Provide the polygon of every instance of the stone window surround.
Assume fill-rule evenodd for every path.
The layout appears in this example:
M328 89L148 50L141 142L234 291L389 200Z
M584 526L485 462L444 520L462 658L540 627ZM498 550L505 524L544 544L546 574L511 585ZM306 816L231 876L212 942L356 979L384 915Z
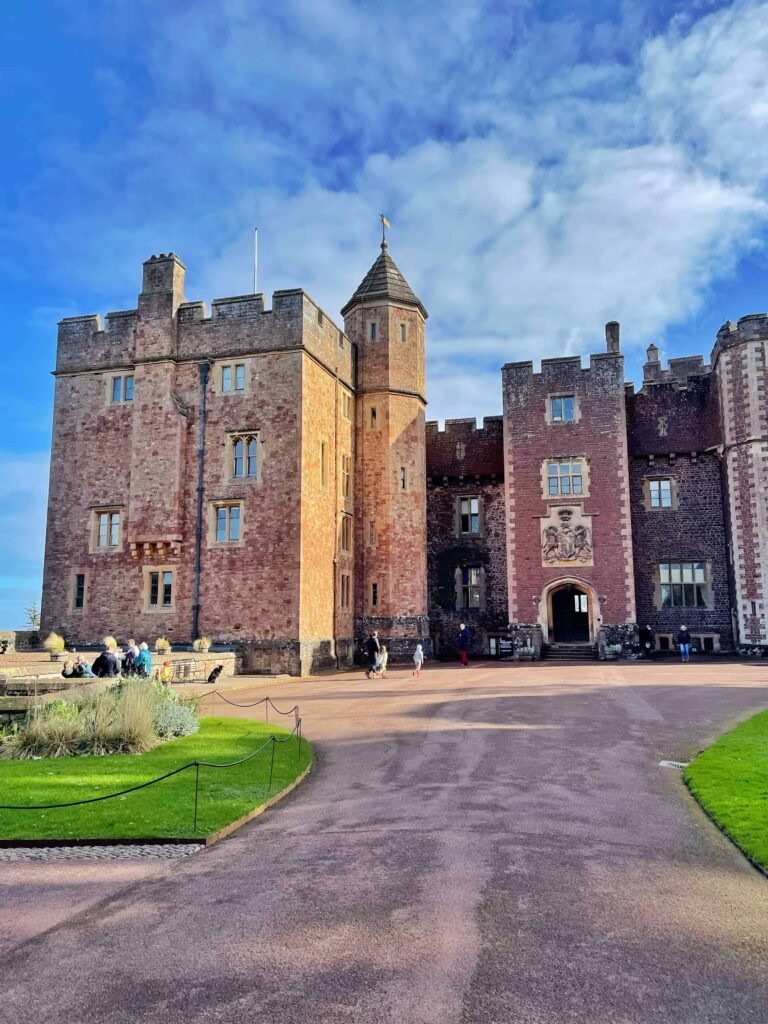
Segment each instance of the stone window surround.
M225 498L217 499L209 499L208 508L208 519L207 544L209 548L228 549L242 547L245 542L245 503L243 499L237 498ZM230 540L220 541L216 540L217 532L217 509L225 507L230 508L238 505L240 510L239 523L239 539L235 541Z
M351 420L352 416L352 396L350 392L343 388L340 390L341 413L342 417L347 420Z
M467 492L457 495L455 501L455 536L458 538L467 538L480 539L485 536L484 521L484 496L476 492L472 493ZM476 533L468 532L462 532L461 527L461 501L475 498L478 502L478 530Z
M347 452L340 452L339 492L342 500L346 503L352 501L353 495L353 465L351 453Z
M319 482L320 490L324 492L328 490L328 480L329 476L328 469L328 464L329 460L328 455L330 446L327 437L321 437L319 441L318 450L318 460Z
M104 373L104 377L106 400L107 406L122 406L126 405L131 406L133 403L133 398L126 400L125 395L126 379L131 378L134 383L132 395L135 395L135 373L133 369L124 370L112 370ZM113 400L113 380L117 378L121 379L121 397L117 400Z
M71 572L67 605L73 614L80 615L87 611L89 594L89 573L87 569L83 567L74 567ZM76 600L77 578L81 574L84 578L84 598L82 607L76 607Z
M142 597L142 609L144 613L159 614L175 613L176 609L177 585L177 566L169 564L162 565L151 565L142 567L143 576ZM163 572L173 572L171 596L171 604L166 606L162 605ZM159 584L158 605L150 605L151 573L160 573Z
M230 397L231 395L246 394L251 390L251 360L232 356L231 358L217 359L213 366L213 377L216 394ZM233 387L236 380L236 367L245 367L245 382L244 387L240 388ZM231 386L228 391L224 391L222 385L222 376L224 367L229 367L231 371Z
M545 400L545 421L548 426L561 427L566 427L580 422L581 418L581 405L579 395L574 391L558 390L547 394ZM555 421L552 417L552 400L558 398L565 398L572 397L574 404L574 416L572 421L561 420Z
M486 604L486 575L485 566L479 563L473 562L463 562L454 569L456 611L462 613L485 610ZM463 605L463 580L462 575L464 569L479 569L480 573L479 578L479 605Z
M653 606L657 611L667 612L672 609L697 613L714 610L712 578L712 563L705 558L697 557L668 557L659 559L652 564L653 590ZM660 564L666 564L694 563L702 562L704 566L704 592L705 606L691 605L682 605L662 606L661 597Z
M224 448L224 481L228 483L261 483L263 472L263 443L261 437L261 431L257 429L228 431ZM249 439L254 437L256 442L257 472L255 476L234 476L234 444L237 439ZM247 443L245 449L245 456L247 459Z
M550 502L555 501L561 503L565 501L572 501L577 502L590 497L590 459L585 455L578 455L573 454L567 455L552 456L543 460L541 466L541 487L543 500ZM549 481L548 465L555 462L559 463L563 462L577 463L581 465L582 491L578 494L559 494L555 496L549 494Z
M665 632L655 633L654 649L657 651L668 651L672 652L676 651L675 640L678 631L673 632ZM698 632L689 631L692 642L695 639L699 641L699 650L704 652L704 639L712 639L714 652L720 651L720 634L712 632ZM669 645L663 648L660 644L660 638L666 639Z
M347 572L340 572L339 600L340 609L348 610L351 606L351 573Z
M123 551L124 528L124 507L119 505L92 506L89 511L90 518L89 537L89 553L101 555L119 553ZM103 514L110 514L119 513L120 519L118 537L118 544L114 546L99 546L99 517Z
M343 513L341 516L339 538L339 547L340 551L347 553L352 551L353 543L353 531L354 527L352 514ZM345 531L347 535L345 538Z
M646 511L656 513L667 513L679 509L679 483L676 477L662 473L653 473L642 477L643 502L643 506ZM651 503L650 484L652 480L669 480L671 484L671 506L653 506Z

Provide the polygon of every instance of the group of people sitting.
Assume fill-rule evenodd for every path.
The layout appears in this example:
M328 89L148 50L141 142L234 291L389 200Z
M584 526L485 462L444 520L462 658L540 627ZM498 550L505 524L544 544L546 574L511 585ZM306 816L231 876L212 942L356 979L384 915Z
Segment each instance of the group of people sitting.
M66 660L61 673L66 678L75 678L133 676L150 679L153 675L152 656L147 644L143 642L137 645L135 639L130 639L124 651L107 646L98 655L91 666L82 655L77 655L74 661ZM160 669L155 671L155 676L165 685L169 685L173 678L173 669L170 661L166 660Z

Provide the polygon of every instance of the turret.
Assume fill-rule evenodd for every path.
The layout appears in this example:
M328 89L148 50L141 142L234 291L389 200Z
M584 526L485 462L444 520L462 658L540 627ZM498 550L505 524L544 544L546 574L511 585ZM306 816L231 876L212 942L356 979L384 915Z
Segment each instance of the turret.
M356 633L363 637L375 629L388 644L391 658L410 658L416 642L428 645L426 568L425 323L427 312L389 255L386 240L376 261L344 308L345 332L357 346L356 461Z

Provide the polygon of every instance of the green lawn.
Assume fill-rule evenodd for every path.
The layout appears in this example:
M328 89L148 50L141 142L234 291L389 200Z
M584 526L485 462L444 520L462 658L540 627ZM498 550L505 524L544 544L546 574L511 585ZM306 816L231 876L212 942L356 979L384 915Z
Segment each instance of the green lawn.
M768 711L764 711L747 720L725 735L695 759L684 772L684 780L696 798L723 830L753 861L768 870Z
M272 786L268 788L272 745L244 764L230 768L200 768L200 791L197 833L193 828L195 769L190 769L155 785L118 798L84 806L40 811L0 811L0 839L150 838L208 836L258 806L291 783L309 764L312 754L310 745L303 739L299 758L295 736L288 743L276 744ZM222 763L242 758L264 743L270 735L285 736L289 731L270 724L238 719L210 717L202 719L199 733L169 741L142 755L91 756L20 761L0 760L0 804L42 804L67 802L112 793L149 780L194 760Z

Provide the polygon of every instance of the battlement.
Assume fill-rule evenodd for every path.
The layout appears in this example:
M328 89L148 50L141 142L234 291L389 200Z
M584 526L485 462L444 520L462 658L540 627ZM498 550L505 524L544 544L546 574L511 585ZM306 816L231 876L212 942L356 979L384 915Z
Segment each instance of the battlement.
M164 342L149 354L180 360L214 359L280 349L306 348L350 386L354 383L352 344L335 322L301 289L283 289L272 293L272 309L265 309L265 297L262 293L216 298L211 303L209 317L203 301L183 301L184 264L174 253L151 256L143 265L143 286L137 309L109 312L103 320L96 314L66 318L59 323L56 372L88 372L133 365L136 361L137 325L141 322L153 323L153 337L162 330Z
M442 431L437 421L426 422L426 448L427 476L434 478L450 477L495 476L502 477L504 469L503 446L503 416L490 416L484 417L482 427L478 427L475 418L446 420Z
M650 385L673 383L676 387L688 388L690 379L705 376L711 372L711 365L705 364L703 355L696 355L672 358L668 360L668 364L666 368L662 365L659 349L654 343L647 348L647 358L643 368L643 382L641 390Z
M768 314L764 313L744 315L735 324L731 321L726 321L717 332L716 341L711 354L711 361L713 368L721 352L726 349L752 341L768 340Z

